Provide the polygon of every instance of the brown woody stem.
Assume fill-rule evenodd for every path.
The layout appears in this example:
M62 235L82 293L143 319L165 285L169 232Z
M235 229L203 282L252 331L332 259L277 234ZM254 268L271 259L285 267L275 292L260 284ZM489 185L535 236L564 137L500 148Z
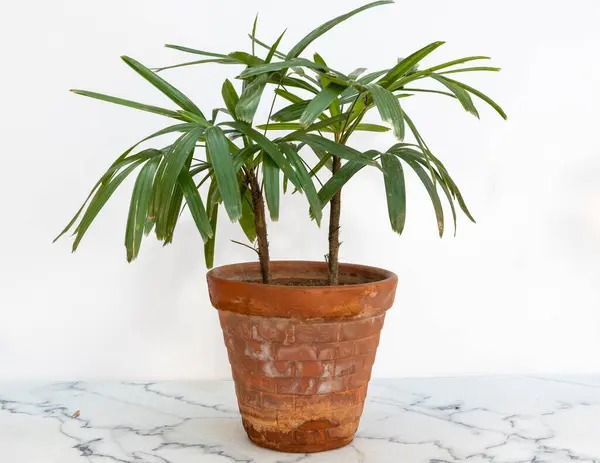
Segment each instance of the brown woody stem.
M328 285L339 285L339 233L340 223L341 201L341 188L333 197L330 202L329 241L328 268ZM341 168L341 161L339 157L333 155L332 176Z
M267 229L265 217L265 207L261 189L255 173L253 169L247 169L248 182L250 186L254 212L254 216L258 247L258 251L262 280L263 284L268 284L270 280L270 266L269 247L267 237Z

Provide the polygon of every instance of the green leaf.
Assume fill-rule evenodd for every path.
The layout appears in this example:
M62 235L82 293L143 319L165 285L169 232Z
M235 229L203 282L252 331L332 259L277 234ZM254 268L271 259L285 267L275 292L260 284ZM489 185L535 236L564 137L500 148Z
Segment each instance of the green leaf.
M330 172L333 170L333 163L332 156L325 151L316 147L311 147L312 150L319 159L319 163L315 166L311 172L311 176L315 174L319 171L321 167L326 166Z
M212 209L211 214L210 224L213 231L212 237L206 242L204 246L205 262L207 268L212 268L214 264L214 257L216 237L217 227L218 210L218 206L219 205L215 204Z
M155 155L161 155L160 151L152 149L145 150L137 154L127 158L128 154L140 144L144 141L167 131L167 129L164 129L137 143L130 148L118 158L98 181L94 186L79 209L67 225L53 241L55 242L71 229L85 208L86 205L92 196L102 185L106 185L117 171L134 162L147 160ZM180 124L171 128L182 126L187 124Z
M457 216L456 211L451 193L443 178L437 173L439 172L434 171L438 183L441 187L445 195L450 206L453 219L454 232L454 236L456 236L457 228Z
M175 223L177 219L172 217L171 205L178 206L176 190L179 189L177 183L179 175L186 164L189 166L196 142L200 136L204 135L205 131L204 127L199 127L182 136L173 144L171 149L165 157L165 162L159 168L156 177L156 195L154 199L154 208L151 208L152 215L156 214L157 222L157 232L161 236L169 238L172 234L172 229L169 227Z
M151 233L154 228L155 224L156 223L154 219L147 218L144 229L144 236L147 237Z
M386 194L389 218L393 230L399 234L401 234L404 228L406 216L406 195L404 173L400 161L394 154L384 153L381 156L381 163L383 171Z
M402 90L407 92L420 93L430 93L439 94L447 96L454 98L457 98L454 94L447 92L436 90L427 89L409 88L403 88ZM395 95L398 96L400 95Z
M245 64L248 66L258 66L264 64L264 61L260 58L247 53L242 51L237 51L229 54L228 56L236 60L240 63Z
M300 123L287 122L283 123L276 123L264 124L257 126L258 129L265 130L265 129L277 131L288 131L292 130L295 131L300 130L304 133L317 130L328 133L335 132L332 128L320 126L316 128L312 126L305 128ZM388 132L390 128L375 124L367 123L361 123L354 129L357 131L380 132ZM328 125L335 123L330 120L335 118L329 118L323 121ZM340 121L339 116L336 116L335 121ZM317 127L317 124L313 125Z
M281 131L297 130L304 129L304 126L299 123L289 122L282 123L278 123L262 124L257 126L257 128L262 130ZM328 132L332 132L332 130L326 128L322 131Z
M207 129L205 134L207 146L210 156L210 160L213 167L214 174L223 200L224 206L232 222L236 221L240 218L242 211L242 207L240 194L236 172L234 168L233 158L231 154L228 140L220 127L215 126Z
M325 74L321 74L319 75L319 79L321 86L322 87L326 87L331 81ZM318 53L314 53L313 58L314 62L323 65L324 67L328 67L325 61Z
M281 85L287 88L291 87L298 88L308 91L314 94L318 94L319 90L307 82L303 80L287 76L281 76L281 73L275 73L270 75L268 82L277 85Z
M469 92L478 97L484 101L494 109L503 119L507 120L507 115L499 105L489 97L476 89L456 80L446 78L444 79L459 87Z
M300 184L295 172L289 162L284 156L277 145L273 142L247 124L240 122L225 122L220 125L226 125L232 127L244 135L250 138L273 160L294 185L296 187L300 187Z
M182 117L184 120L198 124L204 127L209 127L213 124L211 124L203 117L185 110L178 110L178 112Z
M67 225L53 241L54 243L60 238L73 226L77 219L84 210L87 203L98 188L112 177L114 173L123 167L143 157L145 152L154 152L157 150L147 150L137 154L128 158L127 157L138 145L148 140L159 136L165 134L178 131L186 131L196 127L196 124L178 124L173 126L163 129L143 139L132 146L121 155L110 167L95 185L90 192L82 205Z
M393 129L394 134L399 140L403 140L405 135L404 117L403 112L396 96L388 90L377 84L369 84L368 88L382 120L390 125Z
M444 173L444 177L433 168L433 173L437 181L436 183L441 186L450 206L453 218L454 232L454 236L456 236L457 226L457 216L454 204L451 188L448 184L451 180L444 167L440 162L436 162L436 166L439 171ZM422 153L410 148L402 147L395 150L393 146L390 150L403 159L412 159L419 163L425 167L429 167L424 155Z
M126 230L125 244L127 252L127 261L131 263L138 255L148 215L149 206L151 198L153 180L161 157L154 157L148 161L141 170L137 178L133 189L127 223Z
M210 222L200 195L189 172L183 169L178 179L180 187L183 193L191 214L198 229L205 243L213 235L213 231L211 227Z
M228 58L228 56L224 54L202 51L203 50L194 49L182 46L170 44L166 44L164 47L188 53L201 55L214 57L221 58Z
M252 243L256 240L256 236L255 219L254 212L252 206L252 199L250 190L246 188L242 185L241 193L242 199L242 215L239 221L241 227L248 240Z
M445 43L446 42L438 41L430 44L417 51L401 61L388 72L378 83L380 85L391 90L391 85L409 71L426 56Z
M415 172L421 180L429 195L433 205L436 217L439 235L441 237L443 236L444 228L444 215L442 205L438 194L436 190L435 186L425 170L417 163L414 161L406 158L405 160Z
M280 145L281 149L295 169L297 173L300 185L300 189L305 193L310 206L311 211L320 227L322 216L322 208L323 206L310 176L300 156L293 145L285 143Z
M311 101L301 101L285 107L275 113L271 116L271 120L278 122L286 122L293 121L299 119L304 112L310 102Z
M242 149L236 153L233 159L234 168L237 173L246 162L252 162L252 156L261 150L259 145L253 144L249 144L248 146Z
M367 71L367 68L357 68L357 69L351 72L348 76L349 79L352 80L356 80L362 74Z
M175 228L180 215L180 213L183 201L183 193L178 183L176 184L174 190L170 203L165 216L162 220L164 223L164 231L162 232L163 246L172 243Z
M478 71L500 72L501 68L495 67L470 67L466 68L463 68L446 71L440 72L439 74L443 75L455 73L471 72Z
M126 56L122 56L123 61L135 71L179 106L183 109L195 114L197 114L206 119L202 112L200 110L190 99L177 89L152 71L134 59Z
M423 73L424 74L429 74L433 72L467 62L478 60L489 60L491 57L483 56L470 56L472 57L467 57L454 60L434 66L423 70L424 71L419 71L419 74Z
M245 69L238 77L242 79L245 79L267 73L279 71L293 67L305 67L315 69L327 69L327 67L309 60L301 58L294 59L278 62L259 65Z
M293 103L307 102L305 103L308 104L308 101L288 91L281 88L276 88L275 91L276 94Z
M167 70L195 65L202 64L210 63L227 64L239 64L238 60L232 59L227 59L216 58L212 59L207 59L191 61L162 67L153 69L154 72L161 72Z
M372 82L378 78L386 74L390 70L386 69L386 70L377 71L366 75L358 79L358 83L364 86ZM345 104L355 99L359 92L356 88L352 87L348 87L342 94L340 97L340 103Z
M270 214L271 219L274 221L278 221L279 217L280 197L280 170L276 163L268 156L264 156L263 161L263 176L265 195L267 204Z
M256 32L258 20L258 14L257 14L254 21L251 35L252 47L252 55L255 55L255 42Z
M430 77L439 82L449 89L456 97L466 111L472 114L479 119L479 114L468 92L459 86L454 84L451 80L440 75L434 74Z
M239 97L232 83L227 78L222 87L222 96L226 106L233 118L236 114L236 107L239 101Z
M314 148L320 149L346 160L353 161L357 161L363 164L370 163L370 160L357 150L320 136L319 135L302 133L290 139L292 139L303 142Z
M169 117L181 120L182 118L177 112L171 110L144 104L129 100L93 92L82 90L72 89L70 91L76 94L112 103L144 111Z
M265 87L268 81L269 76L265 74L258 77L245 87L235 109L235 113L238 119L247 123L251 123L257 110L259 104Z
M300 125L300 128L284 137L284 140L289 140L297 138L298 135L305 133L316 131L333 132L337 124L347 120L348 114L343 114L328 118L326 118L307 127Z
M327 204L340 189L358 172L365 166L365 163L361 161L351 161L344 164L325 184L319 191L319 198L322 204ZM369 151L364 153L366 157L371 159L380 153L373 151Z
M248 34L248 36L252 41L265 49L270 51L272 47L264 42L254 37L253 38L251 34ZM279 58L281 59L285 59L285 54L278 51L275 51L274 56Z
M282 39L286 32L286 30L283 31L283 32L276 41L271 47L265 59L265 63L270 63L273 57L276 56L277 50L278 47ZM254 36L253 40L256 41Z
M314 121L322 112L328 108L331 104L345 89L345 87L331 82L327 87L323 88L321 92L312 99L304 111L300 119L300 123L306 127L314 122Z
M361 123L356 126L355 130L358 131L379 132L387 132L391 129L390 128L383 126L375 124L367 123Z
M473 56L459 59L444 63L419 71L414 72L409 74L398 80L389 87L390 91L394 91L401 88L408 83L425 77L430 77L432 73L442 69L445 69L452 66L466 62L475 60L490 59L489 57L483 56Z
M383 0L370 3L345 14L335 18L327 22L315 29L307 35L294 46L286 56L287 60L292 59L297 57L315 40L330 30L337 25L355 15L363 11L377 6L394 3L392 0Z
M135 170L143 161L140 160L135 162L117 175L108 182L100 187L92 199L76 230L76 236L72 248L73 253L77 249L84 235L93 221L117 188L133 170Z

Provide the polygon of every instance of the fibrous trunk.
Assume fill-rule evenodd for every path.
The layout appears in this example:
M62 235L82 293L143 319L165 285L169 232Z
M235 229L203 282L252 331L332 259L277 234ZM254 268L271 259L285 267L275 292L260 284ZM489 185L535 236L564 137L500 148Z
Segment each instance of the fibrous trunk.
M260 264L262 280L263 284L268 284L270 279L270 265L269 248L267 236L267 229L265 215L265 205L260 187L254 171L250 170L248 176L252 198L254 212L255 224L258 247L258 252Z
M341 188L333 197L330 202L329 242L328 264L329 268L328 277L328 285L339 285L339 237L341 201ZM341 168L341 161L339 157L333 155L332 176Z

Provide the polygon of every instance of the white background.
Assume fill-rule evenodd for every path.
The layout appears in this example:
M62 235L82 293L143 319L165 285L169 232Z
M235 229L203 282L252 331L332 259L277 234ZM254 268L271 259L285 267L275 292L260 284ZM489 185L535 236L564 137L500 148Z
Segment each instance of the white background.
M503 72L467 77L470 82L501 102L509 115L507 123L481 104L481 122L464 112L455 100L423 94L403 101L435 153L443 159L464 193L479 223L475 225L461 217L457 237L436 238L434 214L422 187L410 177L407 229L400 238L389 229L382 179L376 171L362 173L344 192L341 259L388 268L400 276L397 301L387 318L374 374L379 377L600 371L600 66L598 59L600 3L596 0L483 2L478 0L403 1L367 12L346 22L313 45L333 67L348 72L361 66L380 70L435 39L448 41L426 63L436 63L467 55L488 54ZM222 52L250 49L247 35L256 12L260 12L258 36L271 43L286 26L285 50L315 26L362 3L358 0L283 2L279 0L150 0L56 1L5 2L0 13L2 159L0 181L0 379L141 378L221 378L230 376L217 317L207 298L201 240L188 213L181 219L174 244L164 249L152 239L144 242L139 260L129 266L125 261L124 232L131 183L126 183L101 214L74 256L68 239L50 244L104 170L129 145L169 123L167 119L70 94L68 88L84 88L169 107L170 102L121 62L119 55L127 54L152 67L195 58L161 47L165 42ZM326 227L319 231L308 219L303 198L286 198L279 223L269 228L274 258L322 260L326 250ZM220 83L240 69L210 65L165 73L206 111L220 105ZM222 219L217 252L217 265L253 259L252 253L228 241L243 238L239 229ZM356 147L386 149L394 140L388 134L357 137Z

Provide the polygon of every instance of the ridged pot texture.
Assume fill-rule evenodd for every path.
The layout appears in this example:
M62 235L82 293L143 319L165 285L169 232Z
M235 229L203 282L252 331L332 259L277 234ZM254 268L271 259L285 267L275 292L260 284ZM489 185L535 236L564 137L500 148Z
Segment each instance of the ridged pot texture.
M396 275L385 270L357 265L341 264L340 286L316 286L327 279L327 264L323 262L284 261L271 263L272 284L261 285L258 263L235 264L214 269L207 274L211 301L218 310L233 376L243 425L250 439L259 446L286 452L317 452L341 447L352 441L360 420L386 310L393 304L397 281Z

